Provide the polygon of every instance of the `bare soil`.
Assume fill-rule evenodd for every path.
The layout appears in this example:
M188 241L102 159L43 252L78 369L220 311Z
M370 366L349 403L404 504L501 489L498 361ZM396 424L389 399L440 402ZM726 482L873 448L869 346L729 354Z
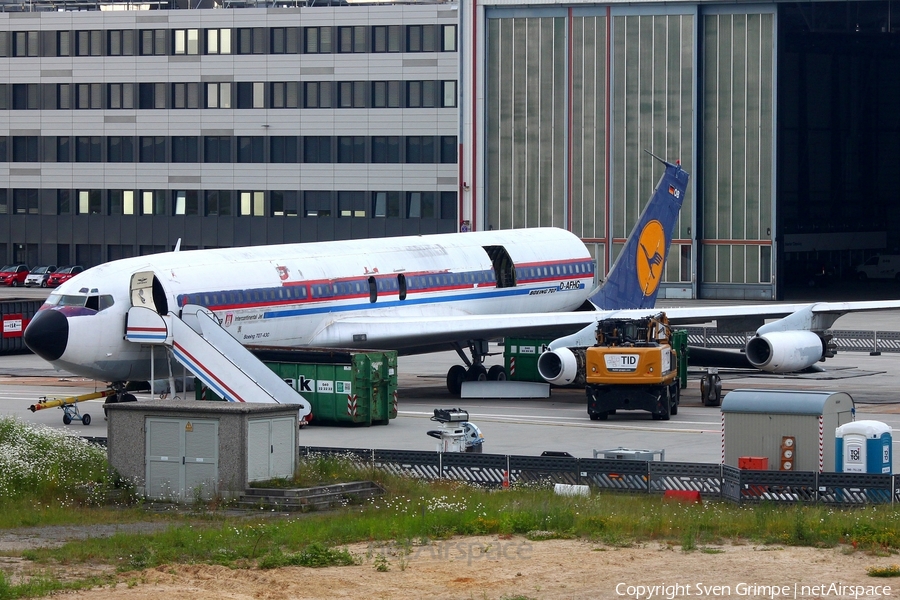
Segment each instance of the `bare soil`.
M361 560L358 566L321 568L237 569L211 565L168 565L142 571L119 574L115 585L65 595L90 600L124 599L171 600L175 598L210 599L398 599L500 599L705 598L888 598L900 594L900 579L873 578L866 573L870 566L886 567L898 563L897 555L879 556L846 547L824 549L735 544L701 547L687 552L675 545L653 542L627 547L615 547L579 540L529 541L521 536L460 537L405 549L392 545L353 544L347 549ZM111 568L80 565L59 565L50 570L59 576L77 578L111 572ZM7 572L28 569L27 561L0 558L0 568Z

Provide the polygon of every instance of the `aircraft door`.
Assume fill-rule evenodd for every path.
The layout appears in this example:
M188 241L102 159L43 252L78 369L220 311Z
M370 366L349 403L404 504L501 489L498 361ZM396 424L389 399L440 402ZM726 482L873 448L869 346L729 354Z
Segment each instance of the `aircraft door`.
M130 291L132 306L139 306L149 308L161 315L168 314L168 302L164 291L161 284L152 271L134 273L131 278Z
M483 247L491 260L498 288L515 287L517 283L515 265L508 253L503 246L487 246Z

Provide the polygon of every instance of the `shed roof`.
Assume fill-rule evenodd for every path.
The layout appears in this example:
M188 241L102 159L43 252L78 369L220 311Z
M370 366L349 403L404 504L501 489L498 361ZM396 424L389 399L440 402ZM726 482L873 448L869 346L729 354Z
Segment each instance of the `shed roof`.
M854 402L850 395L844 392L796 390L777 390L739 389L729 392L723 399L721 409L722 413L753 413L817 415L845 412L853 408Z

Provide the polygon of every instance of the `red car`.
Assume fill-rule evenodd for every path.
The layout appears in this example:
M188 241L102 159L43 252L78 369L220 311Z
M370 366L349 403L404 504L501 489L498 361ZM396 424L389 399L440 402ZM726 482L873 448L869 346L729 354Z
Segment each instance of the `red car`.
M22 264L21 264L3 266L0 270L0 285L5 285L15 287L22 286L29 273L29 266Z
M47 281L47 287L55 287L67 281L85 269L81 266L77 265L75 266L69 266L61 268L51 274Z

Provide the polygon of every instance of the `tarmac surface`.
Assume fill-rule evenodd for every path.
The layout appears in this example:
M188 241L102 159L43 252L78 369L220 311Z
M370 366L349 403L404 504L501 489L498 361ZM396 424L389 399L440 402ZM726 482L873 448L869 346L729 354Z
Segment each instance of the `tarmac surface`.
M721 413L718 408L701 406L699 390L700 370L690 373L688 389L683 390L680 412L669 421L654 421L649 414L639 411L621 411L604 422L594 422L587 417L583 390L554 389L549 400L459 399L448 394L444 380L449 367L460 362L455 353L449 352L399 358L399 416L387 426L359 427L306 426L299 434L300 445L373 449L436 450L436 441L425 433L438 425L430 420L435 408L463 407L485 435L484 452L502 454L538 455L547 450L568 452L577 457L593 457L593 451L618 448L664 450L667 461L719 463L721 455ZM846 352L824 362L822 373L777 376L721 371L724 392L740 388L783 389L809 389L848 392L857 404L857 419L872 419L885 422L894 429L895 472L900 465L900 395L897 391L897 375L900 371L900 353L871 356L865 352ZM27 408L43 397L64 397L105 388L102 384L54 371L48 363L33 355L0 356L0 415L14 415L26 421L64 428L76 435L105 437L107 424L103 418L102 400L79 403L80 412L91 414L93 420L88 427L79 422L64 426L61 409L47 409L32 413ZM859 313L843 316L833 328L887 331L900 331L900 311L884 311L876 313ZM19 290L4 290L0 297L45 297L47 290ZM491 345L499 352L487 364L502 363L502 347ZM709 301L683 301L679 305L728 304ZM679 304L676 300L659 301L660 308ZM149 394L138 395L139 401L150 401Z

